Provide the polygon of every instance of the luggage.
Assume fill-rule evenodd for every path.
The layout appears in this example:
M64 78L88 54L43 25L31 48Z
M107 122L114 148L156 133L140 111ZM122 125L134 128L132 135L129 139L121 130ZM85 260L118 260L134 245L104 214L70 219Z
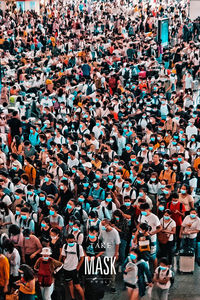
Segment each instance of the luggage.
M193 83L193 91L198 91L199 85L199 80L194 80Z
M181 250L179 256L180 254L179 263L179 272L186 273L192 273L194 272L195 262L195 256L194 249L190 248L186 248L188 249Z

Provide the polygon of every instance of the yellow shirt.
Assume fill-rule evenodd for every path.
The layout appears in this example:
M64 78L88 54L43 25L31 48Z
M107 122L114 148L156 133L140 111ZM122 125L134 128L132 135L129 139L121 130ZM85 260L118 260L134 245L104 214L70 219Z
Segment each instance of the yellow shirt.
M8 281L9 281L10 271L9 262L7 258L3 255L0 255L0 286L3 287L5 286L7 280Z
M196 158L194 161L194 165L193 166L196 171L198 171L198 166L200 163L200 157Z
M30 287L30 282L24 282L24 285L20 285L19 291L25 294L32 295L36 294L35 293L35 279L33 279L34 283L33 288L31 291L29 291ZM27 289L28 287L28 291Z

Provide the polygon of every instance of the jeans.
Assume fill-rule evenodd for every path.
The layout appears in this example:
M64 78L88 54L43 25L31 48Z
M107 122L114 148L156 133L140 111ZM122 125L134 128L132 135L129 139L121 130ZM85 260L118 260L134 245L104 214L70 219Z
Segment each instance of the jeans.
M168 295L169 289L163 289L159 287L156 285L155 284L152 290L152 295L151 300L168 300Z
M125 256L125 253L127 245L127 241L123 239L121 239L121 242L119 248L119 262L122 266L124 264L125 258L126 254Z
M53 292L54 288L54 283L52 283L50 287L40 287L41 291L42 299L45 300L51 300L51 296Z

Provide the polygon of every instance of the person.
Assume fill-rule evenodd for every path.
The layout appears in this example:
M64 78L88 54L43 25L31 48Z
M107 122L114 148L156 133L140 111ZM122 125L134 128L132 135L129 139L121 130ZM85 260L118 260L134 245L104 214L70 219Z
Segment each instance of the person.
M153 281L154 283L152 291L152 295L151 299L160 300L167 300L168 298L168 294L171 283L170 280L171 279L173 275L172 272L169 267L169 264L166 258L164 257L160 259L159 265L156 269L154 274Z
M18 286L19 286L19 300L23 300L28 299L26 300L31 300L35 299L35 280L34 273L30 266L26 265L27 264L22 264L19 269L19 274L20 272L21 279L16 282L15 284Z
M38 280L40 287L42 298L44 300L50 300L54 289L54 279L53 274L55 274L57 269L57 271L62 267L62 263L50 257L52 253L50 248L46 247L44 247L41 253L39 253L43 256L37 260L34 266L34 269L37 273Z
M33 266L36 260L37 260L37 256L38 256L42 249L42 246L39 239L34 235L32 234L31 233L29 229L25 229L23 232L23 238L22 257L22 261L27 263L28 265Z
M10 276L10 271L9 262L7 258L7 257L2 254L2 248L0 248L0 299L3 300L5 299L5 295L8 291L8 288Z
M81 298L83 300L85 299L84 294L84 292L79 282L78 273L82 264L83 264L84 258L84 254L82 246L76 243L75 244L75 239L73 234L69 234L66 239L67 244L64 244L61 253L60 261L64 261L64 262L63 266L65 279L69 287L70 292L72 299L75 299L74 290L74 286Z

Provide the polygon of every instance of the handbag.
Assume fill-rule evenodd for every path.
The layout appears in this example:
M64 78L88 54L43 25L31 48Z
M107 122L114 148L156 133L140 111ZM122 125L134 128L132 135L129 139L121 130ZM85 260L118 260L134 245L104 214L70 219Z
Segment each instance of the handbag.
M169 240L170 234L168 234L164 232L161 231L157 233L157 237L159 242L162 244L167 244L168 240ZM168 223L168 225L164 228L164 219L163 222L163 229L166 229L167 229L167 228L172 222L172 221Z

